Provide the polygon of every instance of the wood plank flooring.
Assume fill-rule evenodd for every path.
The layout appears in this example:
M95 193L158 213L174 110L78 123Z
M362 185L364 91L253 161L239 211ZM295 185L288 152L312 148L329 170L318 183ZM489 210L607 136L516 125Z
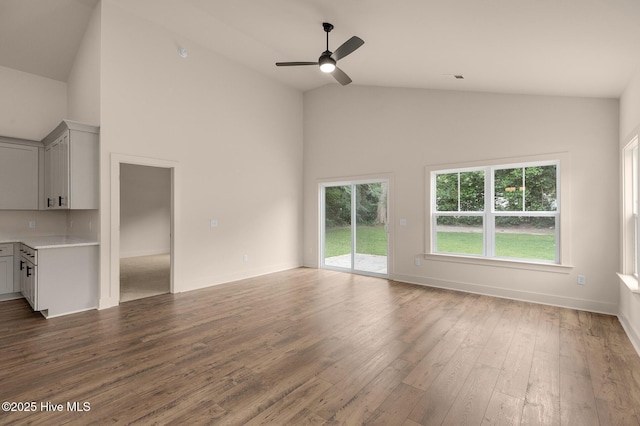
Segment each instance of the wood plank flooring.
M0 424L120 424L311 425L334 424L357 425L637 425L640 414L640 360L615 317L392 282L387 280L313 269L298 269L182 294L169 294L123 303L119 307L45 320L22 300L0 302L0 402L36 402L36 412L0 412ZM89 411L70 411L67 402L88 403ZM43 410L46 402L64 405L62 413Z

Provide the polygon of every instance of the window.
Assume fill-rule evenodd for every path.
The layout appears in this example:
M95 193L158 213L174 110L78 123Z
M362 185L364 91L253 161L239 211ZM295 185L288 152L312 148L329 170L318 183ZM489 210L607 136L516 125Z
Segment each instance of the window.
M638 180L639 178L638 138L636 135L632 140L623 150L623 209L623 273L627 275L638 277L640 251L638 246L640 242L638 236L640 231L638 222L639 184Z
M437 170L431 170L430 176L431 210L431 253L517 260L529 262L560 263L560 211L559 188L560 164L559 160Z
M639 233L638 224L638 180L638 143L636 137L632 152L632 174L633 178L632 185L632 202L633 228L633 234L631 237L633 249L633 259L632 263L633 275L638 276L638 255L640 252L638 249L638 231Z

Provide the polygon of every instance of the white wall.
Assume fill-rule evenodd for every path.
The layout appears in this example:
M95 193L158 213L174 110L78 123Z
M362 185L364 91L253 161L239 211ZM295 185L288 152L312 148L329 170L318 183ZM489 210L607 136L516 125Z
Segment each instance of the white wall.
M315 267L318 263L318 180L390 172L393 177L390 233L392 240L392 277L404 281L611 313L617 312L618 286L615 274L618 263L618 100L510 95L330 85L304 94L304 180L305 184L304 265ZM567 151L570 162L572 191L563 198L565 210L570 206L570 239L562 244L570 244L572 267L567 273L548 272L423 260L421 266L414 266L414 259L425 251L425 166L543 154ZM587 285L577 286L577 274L586 275ZM398 226L398 218L407 218L407 226Z
M100 126L100 70L101 48L101 2L98 2L91 14L90 18L67 81L67 119ZM87 210L85 211L68 211L68 233L73 236L91 239L99 239L99 210Z
M111 245L112 215L111 159L113 154L159 159L176 163L179 171L176 187L176 208L179 214L175 228L174 285L176 291L184 291L298 266L301 241L302 141L302 95L180 37L159 26L132 16L113 3L105 2L102 7L101 112L101 307L115 305L118 286ZM189 52L187 60L178 56L176 49L178 44L185 46ZM211 229L209 219L217 219L219 226ZM242 262L246 253L249 262Z
M67 87L66 83L3 67L0 67L0 115L0 135L12 137L39 141L55 128L66 115L66 93Z
M0 210L0 242L13 241L19 241L24 237L40 236L65 235L67 228L67 213L63 211L39 211L35 210L29 211ZM29 228L29 221L35 221L36 228Z
M171 180L171 170L167 168L154 167L126 164L121 164L120 174L120 258L169 253L170 249Z
M619 150L621 158L624 146L629 143L633 136L640 133L640 69L632 78L627 87L620 100L620 141ZM624 283L619 282L619 308L618 315L630 338L639 352L640 350L640 294L632 293ZM622 272L622 259L620 259L619 271Z
M67 119L100 126L100 81L101 29L101 2L98 2L92 13L69 76L67 83Z

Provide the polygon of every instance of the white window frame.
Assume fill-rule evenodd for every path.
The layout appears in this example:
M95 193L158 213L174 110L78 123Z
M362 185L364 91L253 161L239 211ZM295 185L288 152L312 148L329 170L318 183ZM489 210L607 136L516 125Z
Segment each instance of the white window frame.
M640 174L638 168L640 167L639 150L639 138L636 134L622 150L622 227L622 270L619 275L623 282L633 291L638 291L638 273L640 269L640 227L638 221L639 204L640 178Z
M567 273L573 268L570 258L570 225L567 219L570 215L570 206L567 200L563 200L562 194L570 193L569 157L567 153L554 153L542 155L441 165L433 165L425 167L426 193L426 244L424 257L428 260L478 264ZM436 243L435 215L442 215L443 212L436 211L436 201L435 178L436 174L485 169L485 212L459 212L453 215L476 216L480 213L484 218L484 255L472 255L453 253L443 253L435 251ZM493 170L556 164L557 212L525 212L495 211L494 205ZM556 216L556 251L555 262L531 259L500 258L495 256L493 232L494 218L498 216L522 216L523 212L527 216ZM444 213L450 215L454 213Z

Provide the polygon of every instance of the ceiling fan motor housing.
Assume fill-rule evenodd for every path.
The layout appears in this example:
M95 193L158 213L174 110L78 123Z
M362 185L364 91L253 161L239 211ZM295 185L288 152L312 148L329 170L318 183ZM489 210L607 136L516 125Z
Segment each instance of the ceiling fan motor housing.
M327 50L320 56L318 62L321 70L328 73L333 71L335 69L336 65L336 61L331 57L332 54L333 53Z

